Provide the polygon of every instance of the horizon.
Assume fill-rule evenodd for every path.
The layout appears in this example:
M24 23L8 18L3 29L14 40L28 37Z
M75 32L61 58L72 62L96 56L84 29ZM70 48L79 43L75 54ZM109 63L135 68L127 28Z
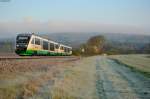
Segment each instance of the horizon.
M30 32L41 33L66 33L64 32L71 33L89 33L93 32L104 33L114 33L129 34L146 35L150 35L150 18L149 20L150 14L150 1L148 0L125 0L127 1L120 0L113 0L109 1L103 0L81 0L83 1L77 0L76 1L70 0L64 0L60 1L56 0L56 1L51 0L39 1L34 0L26 1L12 0L8 0L5 2L0 1L0 7L1 7L0 11L2 14L0 17L0 30L1 38L2 38L9 35L9 36L13 36L17 34L18 33Z
M46 36L50 37L50 36L54 37L53 36L57 38L57 37L64 36L68 36L66 35L70 36L74 36L85 35L89 35L89 37L96 36L100 35L106 37L106 38L112 36L114 36L112 38L116 37L120 37L121 35L121 37L125 36L126 37L130 37L130 35L133 39L135 35L136 37L134 38L139 37L146 37L150 38L150 35L148 34L136 34L132 33L134 34L130 33L110 33L106 32L104 33L100 32L102 33L98 32L85 32L87 33L83 32L71 32L73 33L67 32L62 32L48 33L44 33L40 32L38 33L33 33L36 35L42 36L42 37ZM14 33L13 35L9 36L5 35L7 36L2 35L1 37L0 35L0 40L3 40L1 41L6 40L10 40L15 39L18 34L32 34L32 32L27 32L29 33L24 32L22 33Z

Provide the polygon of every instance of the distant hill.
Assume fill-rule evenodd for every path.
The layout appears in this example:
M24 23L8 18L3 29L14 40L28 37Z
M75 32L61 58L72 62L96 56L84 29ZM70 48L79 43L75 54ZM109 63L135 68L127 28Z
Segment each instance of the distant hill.
M47 36L51 39L55 41L67 44L71 46L72 45L74 47L76 47L83 43L84 43L91 37L97 35L102 35L106 38L108 42L112 42L125 43L130 43L145 44L150 43L150 34L149 36L145 35L137 35L125 34L121 34L117 33L119 34L107 33L71 33L73 34L69 33L57 33L53 34L45 35Z
M58 42L65 44L66 44L73 47L74 48L80 47L79 46L79 45L84 43L91 37L97 35L102 35L106 38L108 43L112 43L116 42L116 43L120 44L135 45L135 47L140 47L140 48L144 46L146 44L150 43L150 35L141 35L125 34L121 34L117 33L119 34L111 33L46 33L48 34L44 33L40 33L39 35L40 35L55 41ZM7 50L10 45L13 51L15 47L15 37L10 38L0 39L0 47L4 49L3 50L4 52L6 48ZM0 53L2 50L3 49L0 49Z

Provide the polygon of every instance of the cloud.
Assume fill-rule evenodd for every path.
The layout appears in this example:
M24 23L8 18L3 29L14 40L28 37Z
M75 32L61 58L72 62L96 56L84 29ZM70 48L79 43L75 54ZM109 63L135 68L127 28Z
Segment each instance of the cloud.
M51 33L56 32L68 32L72 33L79 32L98 32L118 33L135 33L140 34L144 33L145 34L149 34L150 32L150 30L147 28L138 27L132 26L122 25L106 24L102 24L94 22L89 22L71 21L62 21L56 20L58 21L52 21L50 20L46 22L36 21L34 20L30 17L27 18L20 22L13 22L15 21L7 22L0 22L0 34L4 36L8 36L8 35L12 36L18 33L33 32Z

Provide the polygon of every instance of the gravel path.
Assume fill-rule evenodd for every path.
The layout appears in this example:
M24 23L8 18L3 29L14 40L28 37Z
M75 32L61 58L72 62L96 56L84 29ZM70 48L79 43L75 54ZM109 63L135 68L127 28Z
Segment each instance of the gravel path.
M107 59L106 57L97 57L95 58L96 64L96 69L97 79L96 83L97 89L97 93L100 99L150 99L150 79L148 78L146 78L142 75L138 73L132 71L128 68L120 64L117 64L115 61Z

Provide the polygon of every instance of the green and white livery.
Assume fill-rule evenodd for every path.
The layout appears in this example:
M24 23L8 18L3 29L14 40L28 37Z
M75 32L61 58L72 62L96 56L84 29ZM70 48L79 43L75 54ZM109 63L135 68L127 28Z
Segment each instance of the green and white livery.
M67 46L53 41L39 36L34 34L18 34L16 38L16 48L15 52L19 55L31 56L35 55L52 56L65 56L72 55L72 47Z

